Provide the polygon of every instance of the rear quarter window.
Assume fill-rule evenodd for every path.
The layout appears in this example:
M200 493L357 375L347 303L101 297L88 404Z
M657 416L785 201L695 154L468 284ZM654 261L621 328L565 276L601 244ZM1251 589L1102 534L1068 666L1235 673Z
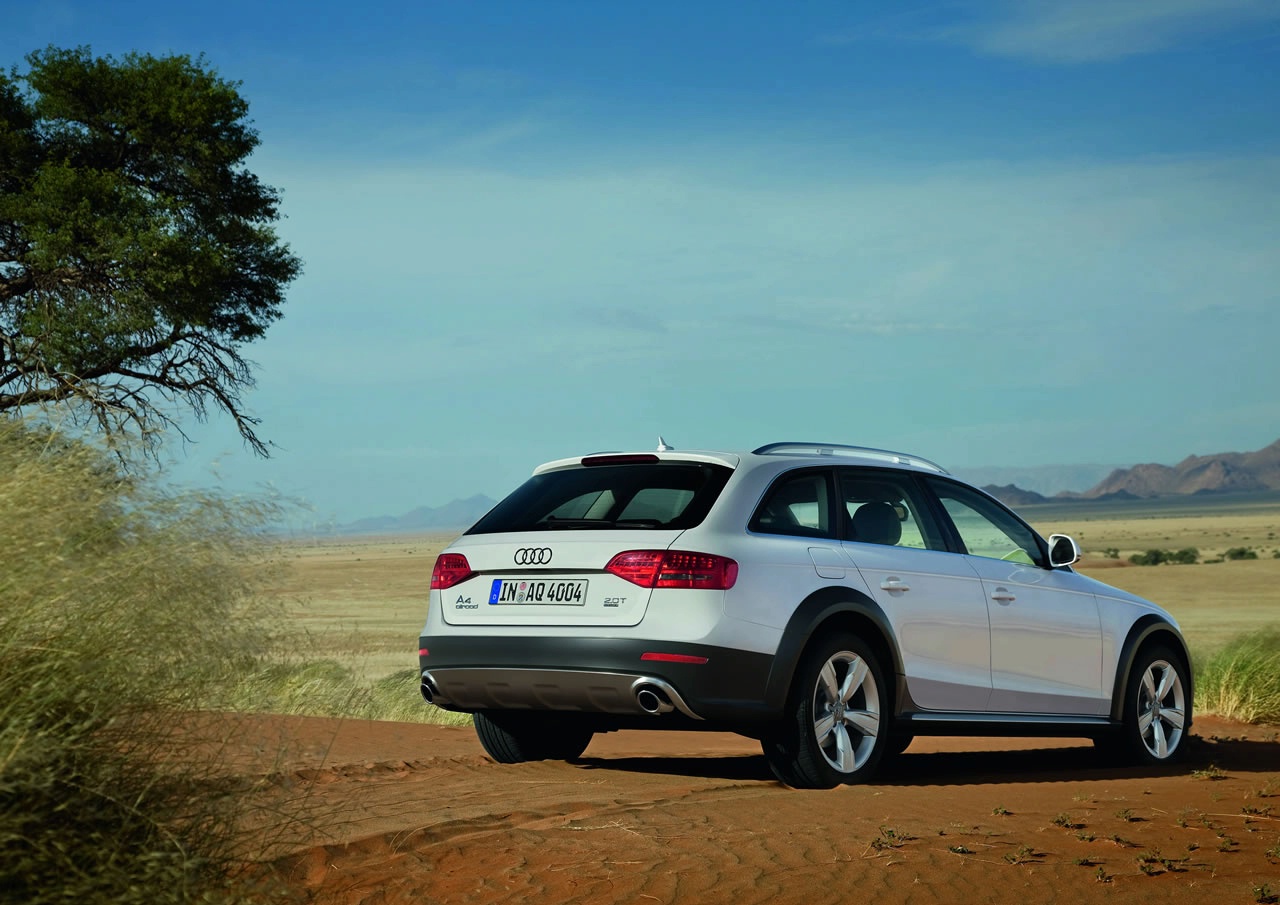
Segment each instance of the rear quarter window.
M834 538L830 509L831 481L829 473L824 470L808 470L789 473L778 479L768 491L748 525L749 530L760 533L817 538Z

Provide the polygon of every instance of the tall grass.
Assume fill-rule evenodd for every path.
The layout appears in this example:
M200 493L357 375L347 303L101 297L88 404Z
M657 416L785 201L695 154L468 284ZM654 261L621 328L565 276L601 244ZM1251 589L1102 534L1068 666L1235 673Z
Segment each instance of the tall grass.
M208 756L219 740L194 738L186 713L232 699L239 678L264 656L274 627L256 592L263 508L209 496L176 494L122 470L116 459L91 445L11 420L0 422L0 900L27 903L78 902L157 903L233 901L247 892L232 880L237 862L243 783Z
M1280 723L1280 629L1270 628L1235 638L1210 656L1201 659L1196 668L1196 685L1197 709L1246 722Z
M420 678L418 668L408 668L369 682L360 681L352 669L331 659L319 659L308 662L278 662L264 665L239 680L228 703L230 707L240 711L423 723L458 726L471 724L471 715L451 712L424 703L418 690Z

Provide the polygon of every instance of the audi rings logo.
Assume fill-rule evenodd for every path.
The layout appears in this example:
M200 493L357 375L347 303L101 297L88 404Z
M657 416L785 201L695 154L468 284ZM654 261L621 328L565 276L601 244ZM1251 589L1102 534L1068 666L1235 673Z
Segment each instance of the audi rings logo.
M514 557L514 562L518 565L544 565L550 563L552 556L552 552L551 548L539 547L537 548L521 548L516 550Z

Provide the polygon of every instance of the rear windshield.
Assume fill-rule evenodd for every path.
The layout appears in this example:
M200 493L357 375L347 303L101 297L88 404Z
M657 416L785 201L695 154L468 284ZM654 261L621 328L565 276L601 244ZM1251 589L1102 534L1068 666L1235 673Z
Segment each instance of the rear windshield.
M532 477L479 520L467 533L482 534L542 530L659 529L688 529L702 522L732 473L726 466L703 463L662 462L658 463L602 465L549 472Z

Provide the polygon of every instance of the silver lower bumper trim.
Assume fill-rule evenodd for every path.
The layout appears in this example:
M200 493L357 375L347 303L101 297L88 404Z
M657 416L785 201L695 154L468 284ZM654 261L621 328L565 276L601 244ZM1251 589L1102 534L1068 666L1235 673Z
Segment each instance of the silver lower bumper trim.
M693 711L674 687L664 680L639 674L566 670L492 668L442 668L421 671L422 686L430 692L429 701L447 708L468 711L492 709L541 709L623 715L660 715L646 710L636 698L642 689L657 689L666 695L675 710L694 720L704 719Z

